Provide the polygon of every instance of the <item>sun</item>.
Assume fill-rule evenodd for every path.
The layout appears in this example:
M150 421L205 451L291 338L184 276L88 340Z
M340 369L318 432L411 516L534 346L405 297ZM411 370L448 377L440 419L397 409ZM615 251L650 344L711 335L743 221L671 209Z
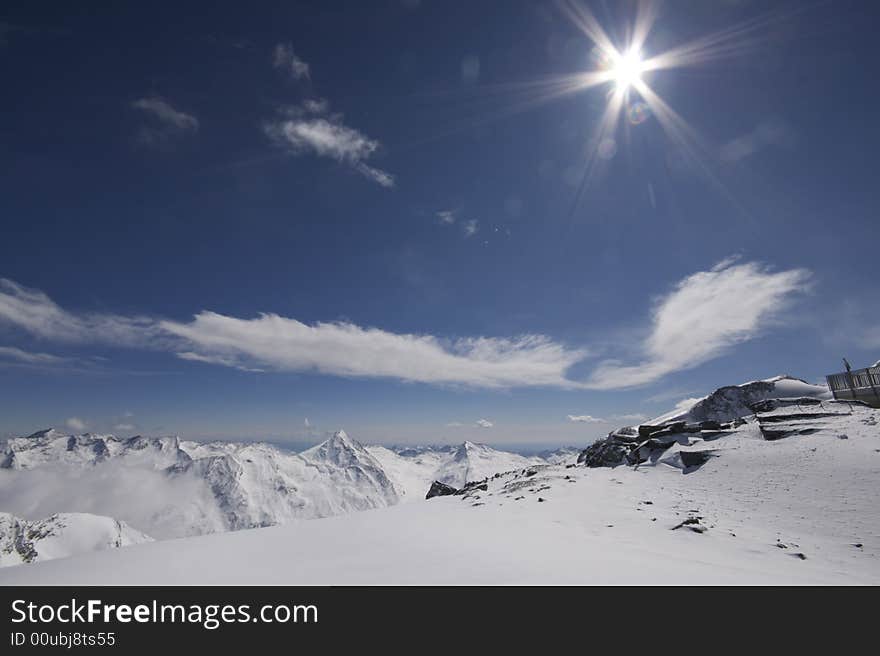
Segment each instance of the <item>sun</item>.
M641 75L644 70L644 62L642 61L640 52L634 48L622 53L613 52L611 71L612 78L620 91L625 91L641 82Z

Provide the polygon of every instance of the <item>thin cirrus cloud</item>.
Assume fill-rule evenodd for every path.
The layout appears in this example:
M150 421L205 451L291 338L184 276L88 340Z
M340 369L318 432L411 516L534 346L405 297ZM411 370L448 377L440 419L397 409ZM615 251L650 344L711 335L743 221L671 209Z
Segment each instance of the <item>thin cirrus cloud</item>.
M592 355L589 348L570 347L538 333L512 337L465 337L446 339L428 334L396 333L373 327L362 327L348 321L308 323L270 313L244 319L208 311L199 312L189 321L161 320L150 317L68 312L45 294L0 278L0 320L45 340L77 344L93 343L174 353L181 359L252 371L307 372L354 378L388 378L408 382L481 388L552 387L567 389L623 389L648 384L674 372L690 369L728 352L736 344L755 337L772 325L797 294L809 288L810 274L801 268L775 272L756 262L739 263L728 258L711 269L684 278L654 305L650 332L640 347L641 357L636 365L607 360L595 366L586 381L569 378L569 370ZM571 415L570 422L587 422L594 418L587 415Z
M67 363L70 359L51 354L39 352L30 352L16 347L0 346L0 360L4 360L33 365L54 365Z
M567 420L572 423L601 423L624 422L633 422L646 420L647 416L640 414L622 414L618 415L613 415L608 418L595 417L590 415L567 415Z
M289 371L310 371L346 377L372 377L393 378L409 382L494 388L529 386L574 387L578 384L565 378L566 369L587 356L586 350L568 348L542 335L528 335L510 339L483 337L443 340L431 335L399 334L375 328L365 328L346 322L308 324L273 314L264 314L252 319L241 319L210 312L201 312L189 323L161 321L162 330L189 345L202 361L211 361L229 366Z
M62 308L44 293L0 278L0 321L24 330L39 338L70 344L92 343L171 352L184 359L252 371L314 372L347 377L390 378L408 382L486 388L541 386L572 388L579 384L566 378L568 368L589 355L585 349L572 349L541 335L526 335L513 338L471 337L447 340L430 335L400 334L374 328L364 328L349 322L320 322L312 325L269 313L245 320L212 312L199 312L190 323L110 314L73 313Z
M796 134L789 124L779 120L768 120L762 122L751 132L741 135L727 142L720 148L719 156L722 161L730 163L736 163L749 157L770 146L776 146L790 148L796 144Z
M195 116L173 107L170 102L159 96L139 98L130 105L149 118L149 122L141 126L137 135L137 141L144 145L155 147L167 147L174 139L197 132L199 128L199 121Z
M349 166L368 179L385 188L392 188L395 184L394 175L366 163L380 147L379 141L371 138L344 123L342 114L330 113L328 100L311 98L299 104L280 108L279 117L264 122L263 131L273 144L294 156L310 154L331 159ZM297 57L289 45L279 44L274 50L273 66L288 70L295 79L310 78L309 65Z
M480 419L475 422L475 427L486 429L494 427L494 423L488 420L484 419Z
M96 342L128 347L141 347L162 343L163 336L155 321L146 317L129 317L111 314L75 314L62 309L43 292L24 287L10 280L0 278L0 320L15 325L36 336L49 340L67 343L83 343Z
M478 220L474 219L461 219L458 210L441 210L434 213L440 226L453 226L458 223L464 238L468 239L476 235L480 229L480 224Z
M298 57L294 52L291 44L284 44L278 43L273 50L273 67L286 73L296 80L310 78L310 65Z
M452 225L456 223L457 217L457 212L454 210L443 210L435 213L438 221L441 225Z
M602 362L593 372L586 386L594 388L628 388L648 384L674 372L690 369L726 353L735 345L755 337L774 322L788 306L796 294L808 290L810 283L810 274L805 268L774 272L759 263L749 262L738 264L735 258L727 258L710 270L696 273L681 280L671 292L657 301L653 312L651 332L642 345L643 358L639 364L628 365L615 361Z
M606 420L596 417L589 415L567 415L568 421L574 423L606 423Z
M465 221L462 225L463 232L465 237L469 238L475 235L479 230L479 222L474 219L470 219L472 220Z

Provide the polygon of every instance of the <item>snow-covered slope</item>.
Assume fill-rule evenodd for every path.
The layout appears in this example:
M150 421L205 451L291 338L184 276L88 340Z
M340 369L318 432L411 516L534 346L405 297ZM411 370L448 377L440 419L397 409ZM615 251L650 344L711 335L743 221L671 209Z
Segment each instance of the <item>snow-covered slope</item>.
M579 584L719 584L880 584L880 508L876 493L880 469L880 411L855 404L845 410L832 403L816 406L815 431L772 440L763 438L757 417L714 439L693 438L693 448L713 451L713 456L691 474L659 460L632 467L590 469L540 464L487 480L487 490L289 525L149 544L0 571L0 585L23 584ZM761 413L765 417L788 413L787 426L803 422L804 408L784 406ZM770 418L768 426L784 423Z
M265 518L334 516L312 521L148 544L0 571L0 584L67 583L241 584L722 583L880 583L880 511L876 491L880 468L880 409L828 399L827 389L784 376L720 389L686 409L667 414L664 426L645 425L615 432L608 438L629 455L614 467L577 467L562 453L560 465L467 443L455 448L364 448L341 431L323 444L298 455L280 453L266 445L177 445L186 457L179 462L173 443L138 449L178 463L152 472L173 482L187 476L209 487L224 523L240 517L239 527L259 525ZM40 442L32 449L17 449L5 460L22 468L5 473L31 475L52 467L39 461L63 460L79 471L99 471L118 459L135 458L102 437L109 454L96 458L76 450L103 451L88 439L68 440L74 453ZM466 481L487 480L453 495L410 504L395 504L401 497L423 499L425 487L438 478L460 489ZM374 508L366 512L338 515L346 509Z
M543 451L537 454L537 457L550 464L571 464L575 462L581 449L570 445L569 447L563 447L553 450Z
M366 448L381 465L383 470L392 482L399 495L401 501L410 501L423 500L443 463L452 457L453 448L404 448L396 449L378 445L371 445Z
M117 520L107 517L81 513L67 513L55 514L43 520L28 521L0 511L0 567L67 557L88 552L122 547L152 541L150 537Z
M648 423L654 424L672 421L687 421L691 422L712 421L726 422L751 414L750 405L771 398L792 398L805 397L821 399L831 399L832 395L826 386L811 385L802 380L788 376L778 376L772 378L719 388L710 395L665 414Z

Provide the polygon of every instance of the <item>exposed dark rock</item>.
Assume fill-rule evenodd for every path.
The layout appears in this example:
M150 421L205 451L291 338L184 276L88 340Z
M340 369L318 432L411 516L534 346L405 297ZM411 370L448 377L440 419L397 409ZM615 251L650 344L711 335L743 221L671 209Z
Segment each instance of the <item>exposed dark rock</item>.
M454 494L466 494L478 491L488 491L488 485L485 480L481 481L468 482L465 486Z
M777 415L763 415L758 418L760 423L778 423L798 421L808 421L825 418L843 416L849 413L815 412L817 413L797 413Z
M706 463L714 454L703 451L682 451L678 451L683 465L687 469L700 466Z
M488 491L488 484L486 480L469 482L463 487L459 489L448 485L438 481L433 482L425 498L428 499L439 496L461 495L470 496L479 491Z
M780 429L769 429L765 428L759 424L759 428L763 438L768 441L773 441L796 435L809 435L818 432L819 428Z
M706 532L708 529L700 523L701 517L690 517L672 528L671 530L677 530L681 528L687 528L693 532L702 533Z
M596 442L582 451L577 460L578 464L582 464L587 467L615 467L627 462L627 457L635 444L620 443L609 437Z
M749 408L755 413L768 412L782 407L799 406L811 406L820 405L824 402L821 399L808 397L800 397L796 398L774 398L762 400L749 405Z
M430 499L439 496L446 496L458 494L460 491L456 488L445 484L438 481L434 481L426 495L425 499Z
M643 424L638 427L638 432L640 437L644 438L648 438L654 433L663 430L667 428L667 426L662 424L657 425Z

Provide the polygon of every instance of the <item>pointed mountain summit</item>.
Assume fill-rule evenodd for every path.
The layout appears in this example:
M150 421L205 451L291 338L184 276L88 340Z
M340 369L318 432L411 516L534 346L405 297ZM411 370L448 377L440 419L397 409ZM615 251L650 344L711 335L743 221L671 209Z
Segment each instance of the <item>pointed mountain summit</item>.
M436 480L445 484L460 488L469 482L481 480L497 473L523 468L543 461L513 453L497 450L487 445L466 441L457 447L451 459L438 470Z
M324 462L342 467L354 466L360 464L381 469L381 466L360 443L349 437L344 430L337 430L328 440L303 452L299 455L306 460L317 462Z

